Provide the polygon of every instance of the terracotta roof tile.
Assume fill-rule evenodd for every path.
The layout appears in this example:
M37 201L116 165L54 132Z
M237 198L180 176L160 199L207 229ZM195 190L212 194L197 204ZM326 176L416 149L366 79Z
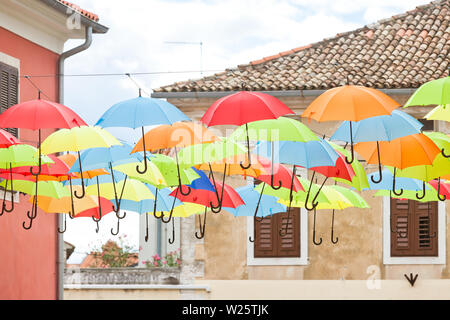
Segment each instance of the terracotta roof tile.
M67 1L63 0L56 0L59 2L69 7L78 12L87 18L96 22L100 21L98 15L83 9L77 5Z
M450 53L450 27L449 23L450 9L450 0L440 0L394 16L349 32L341 33L334 37L325 39L319 42L295 48L270 56L255 60L232 69L203 78L179 82L156 89L155 92L176 92L229 91L240 90L243 82L251 90L280 90L325 89L345 84L348 76L349 83L370 86L377 88L415 88L428 81L445 76L449 65L448 57Z

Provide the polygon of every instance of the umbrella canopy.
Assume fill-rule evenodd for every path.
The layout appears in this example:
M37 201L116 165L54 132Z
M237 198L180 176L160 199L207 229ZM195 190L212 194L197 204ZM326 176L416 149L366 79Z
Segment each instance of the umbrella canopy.
M425 83L418 88L408 100L403 107L415 106L424 105L432 105L430 104L441 105L450 104L450 76L434 80Z
M118 140L107 131L99 127L87 126L80 127L76 127L71 129L64 129L56 131L47 137L43 142L41 147L43 154L49 154L67 151L74 151L79 152L79 151L91 148L108 148L115 145L122 145Z
M236 208L222 208L235 216L252 216L263 217L286 211L286 206L281 204L277 202L278 198L268 195L262 194L255 190L252 185L249 185L235 189L245 203L245 205L240 206Z
M44 196L37 196L38 203L38 207L44 211L48 213L70 213L73 217L77 217L79 213L89 209L95 208L99 206L98 197L89 195L81 199L73 198L74 206L73 205L74 212L72 212L72 199L70 196L57 199L52 197ZM107 212L112 212L112 202L104 197L100 197L100 206L102 206L102 211ZM29 199L29 203L33 201L33 197Z
M99 175L106 175L110 173L104 169L95 169L91 170L83 171L82 174L81 174L77 172L72 173L77 179L81 179L82 176L84 180L85 179L91 179ZM57 157L67 164L70 168L74 165L78 158L77 156L73 154L68 153L59 156Z
M66 106L53 102L41 99L37 99L14 105L3 112L0 116L0 127L5 128L24 128L34 130L48 128L53 129L78 127L87 125L81 117L76 114L73 110Z
M301 116L321 122L324 121L359 121L367 118L384 115L389 115L392 111L401 105L379 90L362 86L345 85L327 90L315 99L307 108Z
M270 161L262 162L262 157L257 157L255 160L255 157L250 167L245 169L240 166L240 163L248 163L248 158L247 154L239 154L234 156L229 157L219 160L211 162L206 162L198 164L194 167L200 170L217 172L224 173L224 171L226 175L238 175L256 177L262 174L267 174L270 170ZM267 164L269 165L267 170Z
M223 125L236 125L240 126L247 123L260 120L270 119L274 119L287 114L294 114L293 111L278 99L268 94L257 92L241 91L226 96L219 99L210 106L201 119L201 122L208 126Z
M14 186L15 190L30 195L35 195L51 197L58 199L64 197L70 197L70 193L68 189L63 186L60 182L52 181L38 181L38 191L36 194L36 182L23 180L14 180ZM0 187L5 187L7 180L5 180L0 182Z
M450 199L450 182L448 181L442 181L438 182L437 180L433 180L429 181L429 183L435 190L439 192L439 194L443 196L448 199Z
M0 129L0 148L6 148L11 146L12 145L21 144L20 140L8 132L2 129Z
M411 135L395 139L391 141L371 142L361 142L355 145L355 151L362 155L369 164L382 164L391 166L401 169L413 166L424 165L430 165L440 152L440 150L432 140L423 134L414 134ZM379 153L377 150L377 145L379 145ZM378 154L380 157L378 162Z
M176 190L172 191L170 195L177 197L180 201L185 202L200 204L207 207L218 207L218 205L214 205L217 201L216 193L212 191L200 189L193 189L189 195L185 196L177 192L178 187ZM239 206L245 204L241 198L234 188L228 185L222 185L220 182L216 181L216 188L218 193L222 194L221 199L221 206L235 208Z
M385 141L390 141L397 138L413 134L420 133L420 130L424 125L408 114L399 110L393 110L392 114L372 117L368 118L352 123L352 137L350 137L350 121L344 121L339 127L330 139L348 142Z
M5 148L0 148L0 168L5 169L9 169L10 163L12 167L31 166L37 166L39 161L38 154L38 149L30 145L24 144L18 144ZM53 161L47 156L43 156L41 159L41 163L46 164L53 163Z
M311 167L310 169L323 175L327 177L336 178L340 178L351 182L355 174L354 170L351 164L348 164L345 160L345 156L337 150L339 156L334 166L323 166Z
M272 153L274 153L275 162L289 164L293 164L307 168L310 168L320 166L334 166L339 156L335 150L324 140L320 139L319 141L300 142L288 141L278 141L273 143L274 149L272 151L272 144L265 142L258 143L254 153L268 158L272 158Z
M133 149L132 152L144 151L143 143L145 138L145 147L147 151L156 151L162 149L172 148L177 146L182 147L196 144L211 143L219 140L219 138L210 131L200 124L196 122L178 122L171 125L161 125L148 131L137 143Z
M280 117L275 119L262 120L248 123L247 127L244 125L237 128L229 138L238 141L245 141L247 129L248 126L248 136L251 141L290 141L305 142L319 139L309 128L297 120L284 117Z
M442 155L446 158L450 158L450 136L440 132L424 132L424 134L434 142L441 150Z
M247 151L247 149L238 143L230 139L222 138L221 140L213 143L205 144L199 144L186 147L180 150L178 154L178 160L180 164L189 167L205 163L219 161L224 159L230 157L237 155L244 155Z
M118 182L115 187L119 190L122 190L122 195L121 199L133 200L134 201L139 201L147 199L154 199L154 195L147 186L143 183L134 179L127 179L127 181L123 180ZM113 183L102 183L98 184L100 191L101 196L106 198L112 200L116 198L116 192ZM98 190L96 185L91 185L86 188L86 194L91 195L97 195Z
M424 185L422 180L410 178L395 176L395 186L399 189L417 191L422 190ZM381 182L376 184L369 180L370 188L372 190L390 190L390 191L394 190L393 183L394 176L390 170L384 168L383 173L383 178ZM368 176L374 175L376 173L370 173ZM425 189L428 190L429 188L425 186Z
M446 104L448 105L441 105L436 107L429 112L424 118L428 119L429 120L441 120L445 121L450 122L450 104Z
M294 172L290 170L285 166L279 163L273 164L273 175L270 174L272 165L267 159L269 163L264 166L266 166L266 170L269 174L263 174L256 176L257 179L270 185L272 181L278 181L282 187L287 189L291 188L291 183L293 192L305 191ZM262 156L257 158L262 159Z
M189 121L190 119L176 107L167 101L158 99L138 96L140 97L119 102L110 107L100 118L95 125L105 128L108 127L120 127L137 128L147 126L165 124L172 124L179 121Z
M417 191L408 190L404 190L401 196L397 196L390 191L388 190L378 190L375 194L375 196L389 197L393 198L402 199L408 199L417 201L422 202L426 202L437 201L438 195L434 188L433 188L426 184L426 186L431 189L426 191L422 198L417 198Z
M199 176L200 177L192 181L192 183L188 185L191 188L196 189L200 189L212 191L216 191L214 186L203 171L193 168L193 169Z

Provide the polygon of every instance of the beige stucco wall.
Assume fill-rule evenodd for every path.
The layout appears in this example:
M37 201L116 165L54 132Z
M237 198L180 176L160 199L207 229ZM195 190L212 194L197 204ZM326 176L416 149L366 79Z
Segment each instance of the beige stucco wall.
M449 260L450 254L449 230L447 224L447 239L446 265L383 265L382 198L373 196L375 192L365 191L361 194L370 205L371 209L346 209L335 214L335 236L339 237L339 244L333 245L330 240L331 210L318 210L316 222L317 237L323 237L323 243L319 246L312 244L312 232L313 224L312 213L308 213L308 248L309 264L305 266L247 266L247 221L245 217L237 218L226 212L208 214L205 239L201 241L192 241L195 248L195 259L204 263L203 276L196 279L213 280L302 280L336 280L340 279L353 280L365 280L372 274L368 267L379 268L380 279L393 279L405 281L403 274L412 272L425 279L450 278ZM199 120L206 110L216 99L168 99L169 102L177 106L193 120ZM315 97L287 97L279 98L299 116ZM315 132L331 136L340 124L335 122L318 123L312 120L300 119ZM429 111L431 107L411 107L404 110L420 119ZM242 178L227 179L227 183L237 186L245 184ZM450 126L439 121L438 126L440 131L450 133ZM408 99L407 95L391 96L402 105ZM450 206L447 200L446 213L447 221L450 221ZM378 168L372 165L367 168L368 173Z

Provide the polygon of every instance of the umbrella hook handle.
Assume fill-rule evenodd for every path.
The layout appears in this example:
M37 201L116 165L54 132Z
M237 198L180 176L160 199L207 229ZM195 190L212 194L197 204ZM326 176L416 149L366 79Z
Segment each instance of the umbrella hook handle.
M313 180L315 175L315 171L313 171L313 174L311 179L310 184L307 195L305 201L305 208L309 211L315 210L318 204L316 201L316 203L312 203L312 207L309 207L308 205L309 197L311 192L311 188L313 183Z
M180 190L179 192L184 196L186 196L190 194L191 192L191 187L187 186L186 187L188 188L186 193L184 192L183 191L183 186L181 180L179 164L177 152L177 149L175 145L174 150L175 148L175 154L177 167L178 179L178 186Z
M142 133L143 148L144 152L144 169L142 170L140 170L139 165L136 165L136 171L140 174L145 174L147 172L147 168L148 168L146 152L145 139L144 127L143 126L141 127Z
M445 153L445 149L443 148L442 147L441 152L442 156L446 158L450 158L450 155L448 155Z
M5 197L6 199L6 187L4 191L4 196L2 209L1 216L4 212L5 211L9 213L13 211L14 209L14 194L13 181L13 177L12 166L10 162L10 173L11 191L11 201L10 199L11 204L11 208L6 208Z
M72 220L75 215L75 211L73 197L73 190L71 176L69 176L70 195L71 199L71 207L72 211L71 215L69 212L69 216Z
M319 238L319 241L316 241L316 209L314 209L314 213L313 228L313 243L316 245L321 245L322 241L322 237Z
M271 153L272 158L271 165L271 187L275 190L279 190L282 186L282 182L280 179L278 182L278 186L274 186L274 168L273 164L274 160L274 149L273 145L274 143L275 142L271 141L272 152Z
M173 213L175 205L176 199L177 201L177 196L180 188L177 188L176 191L172 205L168 220L164 220L164 216L162 214L160 218L162 222L166 224L170 222L171 221L173 217Z
M352 125L352 121L350 121L349 126L350 126L350 130L351 152L351 157L350 161L346 155L345 160L347 163L348 164L352 164L354 160L354 151L353 138Z
M247 140L247 144L248 162L249 162L248 165L243 165L243 161L240 162L240 164L241 168L245 170L250 168L251 166L251 158L250 147L248 131L248 125L246 122L245 127L246 125Z
M113 232L113 228L111 228L111 234L115 236L116 235L118 235L120 226L120 220L125 218L126 216L126 212L123 213L125 214L121 217L118 212L116 212L117 222L117 232Z
M153 210L153 214L156 219L161 219L162 216L163 218L163 213L161 210L161 215L159 216L158 217L156 213L158 194L158 188L156 188L155 195L154 206Z
M419 201L420 200L424 198L426 194L426 190L425 181L423 181L423 186L422 190L423 188L422 194L423 195L419 196L419 192L417 190L416 194L416 197Z
M437 195L438 199L441 201L445 201L447 197L445 196L447 195L441 195L440 192L441 183L440 179L441 180L439 176L438 180Z
M379 175L379 179L377 180L374 179L373 174L371 177L372 182L376 184L380 183L382 180L382 170L381 166L380 157L379 143L378 141L376 142L377 146L378 159Z
M116 187L114 181L113 184L115 195L116 207L113 203L112 205L113 211L116 212L116 216L119 212L120 210L121 201L123 197L123 195L125 188L128 176L126 174L122 188L121 193L119 198L117 198Z
M41 129L38 130L39 144L39 154L38 167L38 171L35 173L33 170L33 166L30 167L30 172L33 176L37 176L41 174L42 168L41 150Z
M224 196L225 182L227 165L225 162L224 167L223 177L222 184L221 196L220 201L218 198L218 205L216 206L213 205L212 201L210 201L210 207L211 211L215 213L219 213L222 209L223 198ZM216 185L215 188L217 189Z
M332 218L331 235L331 241L333 244L337 244L339 240L339 239L337 236L335 240L334 238L334 223L335 211L333 208L332 213Z
M81 195L78 195L77 190L74 191L74 195L79 199L82 199L85 195L85 185L83 176L83 172L82 168L80 152L78 150L78 158L80 170L81 180L81 184L82 188Z
M96 233L98 233L99 229L99 222L102 218L101 202L100 195L100 190L98 176L96 178L97 185L98 201L99 219L95 218L95 216L92 216L93 222L94 220L97 224Z
M35 190L35 194L33 198L33 201L31 211L27 211L27 216L29 219L29 226L25 226L25 222L24 221L22 225L25 230L27 230L31 229L33 220L37 217L37 213L38 209L37 205L38 185L38 180L39 176L36 176L36 180L35 182L36 186Z
M62 230L61 230L59 225L57 230L58 232L58 233L62 234L65 233L65 232L67 228L65 214L63 213L62 212L63 216L63 220L64 226Z
M202 224L200 216L199 214L198 217L199 223L200 235L198 235L198 231L195 232L195 237L198 239L203 239L205 235L206 218L207 214L207 208L205 205L204 219Z
M169 244L173 244L175 240L175 226L174 219L172 219L172 236L171 240L170 237L168 240Z
M402 189L401 188L399 192L396 191L396 185L395 187L396 181L396 167L394 167L393 181L392 190L392 191L395 195L400 196L402 195L404 190Z
M257 222L262 222L260 221L264 220L264 216L263 216L260 218L257 217L257 213L259 209L260 204L262 196L264 191L265 184L263 181L263 186L260 194L258 200L254 215L254 220L259 221ZM252 240L251 242L253 242Z
M318 203L318 200L316 203L317 198L319 195L324 185L328 179L330 177L326 177L323 182L318 191L314 197L312 201L312 203L314 206L314 208L317 207Z
M148 242L149 236L149 230L148 219L148 215L149 214L145 213L146 217L146 233L144 238L145 242Z

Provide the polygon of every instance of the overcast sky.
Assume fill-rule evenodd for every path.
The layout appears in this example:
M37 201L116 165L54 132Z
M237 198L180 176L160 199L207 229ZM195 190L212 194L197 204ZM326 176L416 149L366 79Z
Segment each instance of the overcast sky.
M153 88L179 81L200 78L203 69L203 76L310 43L316 42L340 32L349 31L430 2L422 0L314 0L226 0L192 0L73 0L77 5L99 15L100 23L110 28L109 32L103 35L94 35L93 45L86 51L68 59L66 63L66 74L119 73L142 72L163 72L158 74L133 77L149 94ZM65 81L65 104L77 111L89 124L93 124L113 103L136 97L138 93L136 85L125 76L104 77L67 77ZM66 233L66 240L79 243L79 249L86 248L86 244L95 240L95 225L89 224L83 236L79 237L74 229ZM136 227L137 218L131 220L123 230L131 234ZM80 42L68 41L66 50ZM193 44L177 45L166 42L188 42ZM188 74L181 71L195 71ZM200 51L200 41L203 45Z

